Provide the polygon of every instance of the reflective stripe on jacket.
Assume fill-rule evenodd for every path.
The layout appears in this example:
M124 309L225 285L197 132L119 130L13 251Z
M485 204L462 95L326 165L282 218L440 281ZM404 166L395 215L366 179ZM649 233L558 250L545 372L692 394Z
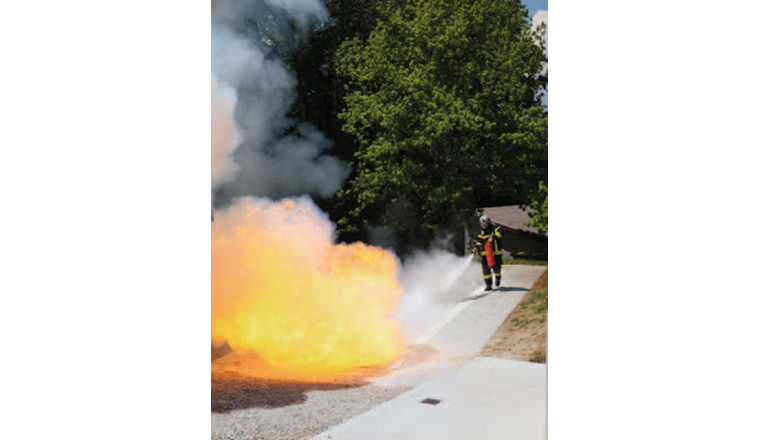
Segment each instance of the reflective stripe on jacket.
M502 255L502 250L501 241L502 235L501 228L497 226L492 227L490 232L487 232L487 230L481 230L481 233L476 237L475 241L475 245L478 249L480 256L485 256L485 245L489 238L493 238L494 255Z

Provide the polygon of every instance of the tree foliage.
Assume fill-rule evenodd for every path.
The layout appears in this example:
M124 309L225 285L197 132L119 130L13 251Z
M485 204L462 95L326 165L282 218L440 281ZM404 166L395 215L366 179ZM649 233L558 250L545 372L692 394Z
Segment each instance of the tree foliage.
M546 234L548 231L548 188L543 182L539 182L539 190L536 199L530 205L533 211L527 212L532 219L525 225L535 227L540 232Z
M356 142L354 173L339 197L351 206L347 215L339 221L340 233L360 236L373 226L382 225L393 228L402 241L414 245L427 245L441 227L462 227L478 206L509 204L528 204L534 200L539 181L547 181L547 112L540 102L540 91L546 86L547 76L541 71L546 60L544 48L531 30L527 9L517 0L392 0L377 3L377 23L368 38L353 37L342 42L336 54L336 70L346 84L345 106L339 116L343 131Z
M340 45L347 40L367 40L377 21L376 0L330 0L326 4L330 19L310 33L307 42L296 52L289 54L286 61L298 80L296 101L291 109L291 115L295 120L312 123L329 138L335 140L335 145L331 153L347 161L351 161L356 148L352 137L344 133L338 115L344 107L345 79L337 75L338 63L336 53Z

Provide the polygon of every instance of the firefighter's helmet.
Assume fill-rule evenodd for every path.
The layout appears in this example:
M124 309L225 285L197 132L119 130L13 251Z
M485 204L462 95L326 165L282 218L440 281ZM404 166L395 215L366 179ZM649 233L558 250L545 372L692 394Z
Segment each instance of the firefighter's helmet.
M487 215L482 215L479 220L482 227L485 228L490 224L491 224L491 220L490 219Z

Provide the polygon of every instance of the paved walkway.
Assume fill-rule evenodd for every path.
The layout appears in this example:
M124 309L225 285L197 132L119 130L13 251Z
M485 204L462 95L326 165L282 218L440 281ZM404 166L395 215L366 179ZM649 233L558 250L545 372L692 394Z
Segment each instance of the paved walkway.
M433 359L414 365L400 364L392 373L373 380L374 385L384 387L413 385L413 389L371 410L316 436L313 440L449 439L542 439L546 437L546 365L500 359L477 357L481 350L506 317L547 267L505 266L503 285L499 291L483 292L481 288L471 291L434 325L418 338L417 343L433 347L438 353ZM470 274L465 279L477 279L476 275ZM471 271L480 272L477 265Z
M546 365L498 359L479 357L363 414L356 417L315 437L314 440L365 440L476 439L480 440L531 439L546 439Z

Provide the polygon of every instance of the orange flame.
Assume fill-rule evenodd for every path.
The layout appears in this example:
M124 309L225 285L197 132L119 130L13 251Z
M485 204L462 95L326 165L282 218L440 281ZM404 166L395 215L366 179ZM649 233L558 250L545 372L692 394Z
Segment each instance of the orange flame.
M257 363L238 367L253 375L308 379L341 374L359 367L387 365L400 356L404 343L399 324L388 317L397 307L402 288L396 277L397 259L387 251L360 243L348 245L333 245L333 226L307 197L280 203L250 198L239 201L229 209L217 214L212 225L211 247L212 253L212 340L226 340L236 353L254 352Z

